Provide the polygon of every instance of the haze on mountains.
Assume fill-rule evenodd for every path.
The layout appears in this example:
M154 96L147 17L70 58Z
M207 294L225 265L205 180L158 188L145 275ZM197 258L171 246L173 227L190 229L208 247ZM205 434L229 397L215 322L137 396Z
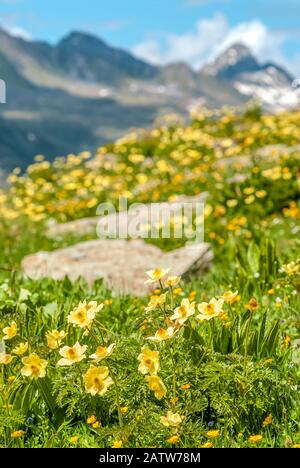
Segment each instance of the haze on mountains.
M6 172L18 166L24 169L33 159L36 154L43 154L48 158L89 150L93 151L101 144L115 139L134 127L149 127L157 117L176 112L186 118L192 108L202 105L213 107L226 105L243 106L251 97L260 98L267 108L293 107L297 102L297 96L291 86L293 78L287 71L273 63L260 64L248 48L241 44L234 44L215 60L198 71L194 71L186 63L176 63L160 67L151 65L123 50L112 47L93 35L73 31L54 46L41 41L29 41L13 36L1 28L0 33L0 78L6 81L7 89L7 103L0 106L0 168Z

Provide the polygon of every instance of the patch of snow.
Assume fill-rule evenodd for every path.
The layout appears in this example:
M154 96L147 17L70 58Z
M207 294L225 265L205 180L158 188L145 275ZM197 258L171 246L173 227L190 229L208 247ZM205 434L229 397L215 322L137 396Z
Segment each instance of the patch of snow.
M298 105L300 101L300 95L293 89L289 87L285 86L276 86L278 87L270 86L260 86L254 83L236 82L235 81L234 85L237 90L241 93L261 100L269 107L273 109L285 109L294 107Z

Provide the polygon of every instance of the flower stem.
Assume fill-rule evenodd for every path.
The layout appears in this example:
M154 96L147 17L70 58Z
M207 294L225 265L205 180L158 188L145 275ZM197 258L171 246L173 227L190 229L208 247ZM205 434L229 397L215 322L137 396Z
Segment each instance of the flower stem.
M172 348L170 347L172 346L168 346L168 350L171 358L173 371L173 405L177 404L176 403L176 366L174 357Z
M116 377L112 371L109 365L108 366L108 367L111 377L114 382L116 393L117 406L118 412L119 426L122 427L123 425L123 419L122 414L120 408L120 401L119 388L118 381Z

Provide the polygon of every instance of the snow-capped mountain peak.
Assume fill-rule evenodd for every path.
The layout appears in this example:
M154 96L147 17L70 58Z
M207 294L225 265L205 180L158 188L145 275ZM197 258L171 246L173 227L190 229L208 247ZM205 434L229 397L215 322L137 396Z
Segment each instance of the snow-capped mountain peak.
M208 75L212 75L231 82L234 87L241 93L252 98L259 98L266 108L279 109L296 106L299 102L299 95L292 86L293 78L284 68L272 62L266 63L260 63L252 53L250 49L242 44L235 44L223 52L213 61L208 64L202 69L202 73Z
M253 55L250 49L246 46L240 43L236 43L230 47L220 54L217 58L206 65L202 70L204 74L216 76L221 77L228 79L232 78L238 73L244 72L255 71L259 68L259 63Z

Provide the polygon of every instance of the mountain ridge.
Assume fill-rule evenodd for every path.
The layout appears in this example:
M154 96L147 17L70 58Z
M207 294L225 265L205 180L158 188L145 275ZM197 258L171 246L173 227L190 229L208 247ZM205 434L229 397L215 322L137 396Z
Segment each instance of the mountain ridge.
M195 71L185 62L154 66L134 56L130 52L111 46L96 36L78 31L72 31L52 46L44 41L30 41L12 36L0 27L0 77L7 83L7 103L0 106L0 134L10 128L16 142L23 141L23 145L9 145L7 139L0 140L0 167L10 170L17 164L24 168L36 154L42 152L50 159L65 152L77 152L88 148L94 151L99 144L115 139L133 127L148 127L156 118L168 113L176 112L184 117L196 106L219 107L225 105L242 106L252 97L262 98L268 107L272 107L275 100L292 106L294 96L286 91L292 81L291 75L282 67L272 63L260 64L249 49L241 44L232 45L210 63ZM29 139L25 145L24 138Z

